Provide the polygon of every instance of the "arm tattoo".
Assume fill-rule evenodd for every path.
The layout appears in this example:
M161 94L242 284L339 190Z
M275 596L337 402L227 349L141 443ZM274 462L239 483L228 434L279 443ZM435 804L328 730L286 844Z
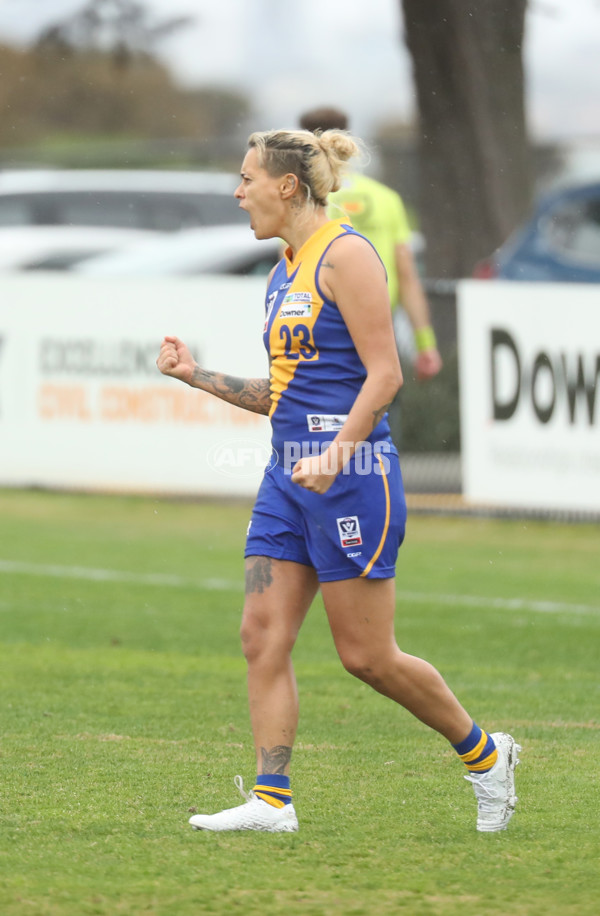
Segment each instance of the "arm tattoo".
M268 557L253 557L248 559L246 567L246 594L258 593L261 594L271 585L273 580L271 571L272 565L272 559Z
M322 268L326 268L335 269L335 268L334 264L328 261L324 261L321 266Z
M268 415L271 405L270 383L268 379L250 379L238 378L207 370L196 366L193 372L191 385L214 395L234 405L259 414Z
M391 405L391 402L387 404L374 411L373 412L373 430L376 427L382 418L389 409Z
M262 764L262 770L263 774L283 774L291 759L292 749L290 746L275 746L269 749L261 746Z

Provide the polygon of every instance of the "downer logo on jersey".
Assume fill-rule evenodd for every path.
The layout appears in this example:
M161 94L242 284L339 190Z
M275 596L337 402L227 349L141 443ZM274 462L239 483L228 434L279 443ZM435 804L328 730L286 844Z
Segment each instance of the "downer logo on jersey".
M278 317L281 318L311 317L312 313L312 294L309 292L304 292L300 291L287 294L284 298Z
M341 545L344 548L360 545L362 545L362 540L359 521L356 515L351 517L345 517L336 519Z

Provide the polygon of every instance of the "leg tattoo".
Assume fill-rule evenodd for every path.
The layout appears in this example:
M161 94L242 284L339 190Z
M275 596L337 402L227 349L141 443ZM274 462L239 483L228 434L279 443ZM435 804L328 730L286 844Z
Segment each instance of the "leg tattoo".
M257 557L252 559L248 565L246 571L246 594L257 593L262 594L267 587L271 585L273 580L271 571L272 563L272 559L268 557Z
M286 768L290 761L292 752L292 747L279 745L268 749L261 747L262 763L262 773L267 774L279 774L283 775Z

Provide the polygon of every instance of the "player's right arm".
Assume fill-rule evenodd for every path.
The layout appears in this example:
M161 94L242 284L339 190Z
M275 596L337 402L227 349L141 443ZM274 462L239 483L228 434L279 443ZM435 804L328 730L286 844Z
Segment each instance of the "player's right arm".
M268 415L271 405L270 383L268 378L241 378L203 369L197 364L188 348L180 339L174 336L166 336L163 341L157 361L157 365L162 374L178 379L193 387L207 392L234 405L259 414Z

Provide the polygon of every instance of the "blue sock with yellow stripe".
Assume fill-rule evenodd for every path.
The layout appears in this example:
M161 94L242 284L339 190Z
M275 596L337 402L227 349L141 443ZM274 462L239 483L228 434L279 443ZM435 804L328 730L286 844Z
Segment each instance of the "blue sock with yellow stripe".
M292 802L292 792L290 786L290 777L277 774L262 774L257 776L256 784L253 789L254 795L271 805L277 808L281 808Z
M471 772L481 774L490 770L496 762L498 754L494 740L474 722L473 727L469 735L461 742L453 746L464 763Z

